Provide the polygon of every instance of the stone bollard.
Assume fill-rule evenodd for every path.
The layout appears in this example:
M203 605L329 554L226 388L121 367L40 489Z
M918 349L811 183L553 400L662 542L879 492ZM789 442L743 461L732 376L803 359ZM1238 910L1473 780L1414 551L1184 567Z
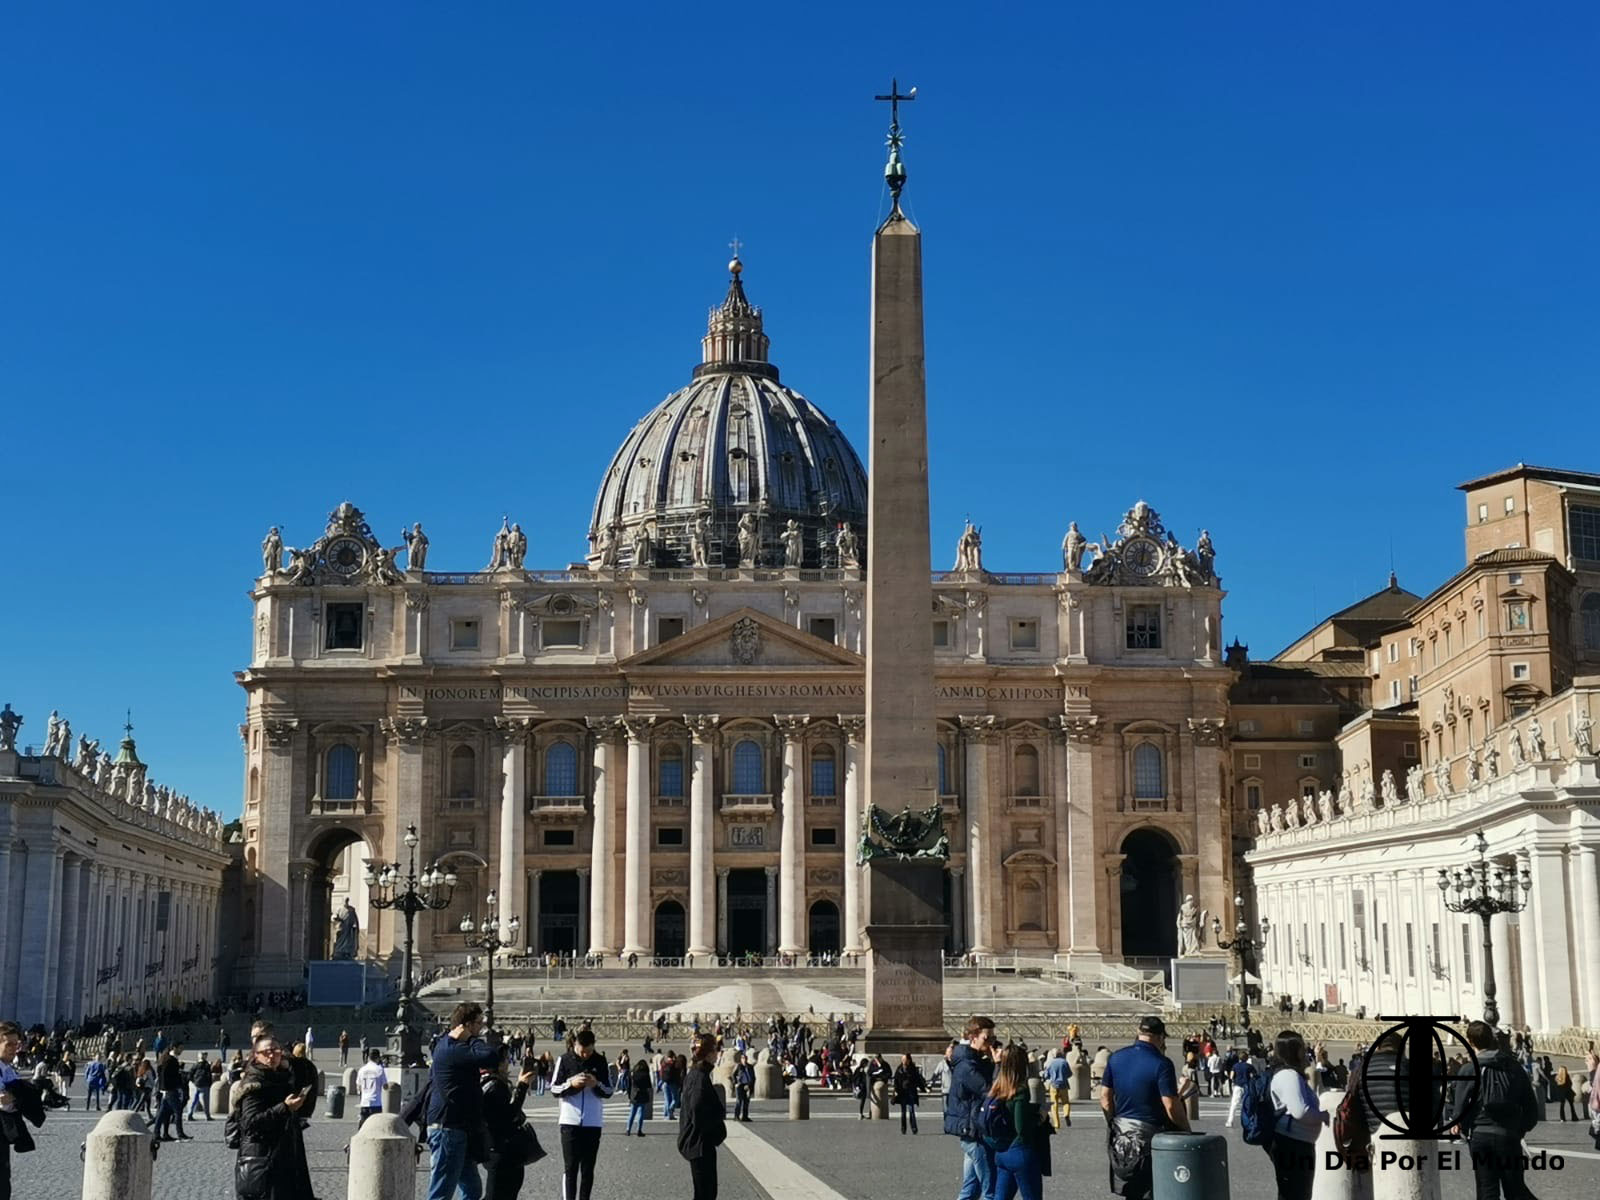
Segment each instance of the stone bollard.
M347 1200L408 1200L415 1195L417 1162L414 1137L400 1117L387 1112L372 1115L350 1140Z
M1071 1098L1075 1101L1088 1101L1091 1097L1091 1063L1086 1059L1081 1059L1072 1067L1071 1086Z
M153 1139L143 1120L130 1110L118 1110L105 1113L86 1138L82 1197L86 1200L151 1200L154 1162L151 1150Z
M789 1100L789 1120L809 1120L809 1088L804 1080L796 1080L788 1088Z
M782 1070L775 1062L768 1060L757 1065L754 1069L755 1078L752 1098L768 1100L778 1098L783 1095L784 1088Z
M871 1114L873 1119L882 1119L887 1120L889 1116L889 1088L887 1083L881 1079L872 1084L871 1091Z
M1030 1102L1042 1111L1045 1104L1045 1084L1041 1077L1033 1076L1027 1080L1028 1096Z
M325 1071L319 1069L317 1072L317 1081L316 1086L318 1095L326 1095L327 1089Z
M1313 1200L1362 1200L1360 1192L1365 1192L1365 1200L1371 1200L1370 1176L1366 1171L1358 1172L1346 1164L1330 1169L1328 1163L1339 1161L1331 1120L1322 1128L1315 1147L1316 1163L1311 1196ZM1330 1114L1336 1112L1345 1095L1343 1090L1334 1090L1323 1094L1320 1099L1323 1109ZM1365 1186L1358 1191L1358 1178Z
M210 1084L209 1097L209 1104L212 1115L216 1117L225 1117L229 1112L229 1103L231 1088L229 1081L226 1077Z
M346 1068L342 1073L341 1081L345 1089L347 1096L354 1096L357 1094L356 1087L357 1068Z
M1438 1165L1438 1143L1432 1139L1402 1139L1384 1140L1375 1136L1372 1151L1372 1200L1440 1200L1441 1186ZM1405 1118L1397 1113L1390 1117L1396 1127L1405 1128Z
M1188 1117L1191 1122L1198 1120L1200 1113L1199 1101L1200 1097L1199 1088L1195 1087L1189 1093L1186 1099L1186 1109Z
M382 1102L382 1113L398 1115L401 1109L402 1103L401 1097L402 1092L400 1083L389 1083L384 1086Z

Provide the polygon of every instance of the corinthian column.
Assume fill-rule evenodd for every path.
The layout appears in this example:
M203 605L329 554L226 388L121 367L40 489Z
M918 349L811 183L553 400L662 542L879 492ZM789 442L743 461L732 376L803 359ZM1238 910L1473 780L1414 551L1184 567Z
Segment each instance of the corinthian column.
M499 717L496 721L503 744L502 760L503 778L499 827L499 911L508 918L514 914L521 921L526 919L525 829L526 821L526 766L527 736L532 723L529 719ZM530 928L527 933L531 939L537 932Z
M964 743L967 820L967 873L970 880L971 898L969 921L972 932L971 952L979 954L993 954L996 945L993 932L992 893L996 874L990 867L997 847L995 822L991 813L985 750L997 737L997 719L992 715L962 715L960 719Z
M844 926L842 942L842 954L864 953L860 907L861 897L862 869L855 860L861 833L862 804L860 786L862 740L865 728L865 717L861 714L840 714L838 719L846 739L844 767L844 852Z
M688 954L696 958L711 958L714 954L715 877L713 873L714 852L713 839L715 824L711 781L712 751L719 717L715 714L685 715L692 740L690 809L689 936Z
M649 737L655 718L623 718L628 744L626 792L626 823L624 901L624 935L623 956L648 954L645 909L649 899Z
M587 898L587 939L579 939L589 954L612 955L616 953L612 872L614 857L614 805L612 801L612 789L616 738L621 728L616 717L587 718L587 723L593 737L591 866L592 879Z
M775 720L783 738L782 793L782 826L780 852L779 904L779 954L801 954L804 950L803 940L797 928L798 916L804 905L804 829L803 730L809 719L809 715L777 715Z

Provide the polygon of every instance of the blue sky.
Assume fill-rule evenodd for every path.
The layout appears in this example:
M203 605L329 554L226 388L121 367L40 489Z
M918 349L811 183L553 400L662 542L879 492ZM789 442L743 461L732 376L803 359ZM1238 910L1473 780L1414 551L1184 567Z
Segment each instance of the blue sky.
M921 91L907 113L908 207L925 231L934 562L946 566L965 514L984 525L986 563L996 570L1053 570L1069 518L1093 536L1143 496L1187 542L1208 526L1228 590L1224 632L1270 654L1326 612L1384 584L1392 555L1403 583L1423 592L1462 565L1462 480L1517 460L1597 470L1593 431L1600 311L1600 132L1593 5L1347 4L952 5L606 6L363 4L12 4L0 17L4 184L0 189L0 391L8 455L0 545L0 688L38 740L50 707L110 744L129 705L154 776L231 815L240 808L237 670L249 655L249 588L269 523L303 545L346 497L386 536L421 518L440 570L480 567L503 511L529 531L531 564L559 566L579 556L596 483L627 428L687 376L735 233L784 378L834 416L864 451L869 234L883 210L881 92L892 73Z

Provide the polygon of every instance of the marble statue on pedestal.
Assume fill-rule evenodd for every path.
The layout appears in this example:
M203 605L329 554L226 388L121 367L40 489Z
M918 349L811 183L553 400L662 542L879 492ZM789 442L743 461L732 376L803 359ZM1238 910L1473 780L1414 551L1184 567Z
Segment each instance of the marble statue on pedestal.
M1200 948L1205 912L1199 909L1192 894L1186 895L1177 915L1178 953L1180 957L1198 955Z
M981 532L969 519L958 542L957 555L953 570L977 572L982 570L981 555Z
M1544 734L1540 720L1536 715L1530 720L1528 732L1528 750L1530 759L1537 762L1543 761L1548 757Z
M1407 770L1404 801L1413 803L1421 801L1425 796L1424 775L1423 768L1419 765L1414 765Z
M515 570L523 569L528 547L528 539L518 523L512 523L509 539L507 545L507 560L510 567Z
M1341 777L1338 795L1338 804L1341 815L1349 815L1354 811L1355 803L1354 792L1350 784L1348 775Z
M1323 789L1318 793L1317 803L1324 820L1331 821L1340 814L1335 806L1334 793L1329 789Z
M1518 768L1526 763L1527 757L1520 730L1512 725L1508 737L1508 744L1513 766Z
M1434 774L1437 795L1443 796L1451 792L1452 788L1450 767L1448 762L1441 757L1435 761Z
M48 758L54 756L60 741L61 719L57 710L52 710L47 720L46 737L42 751L42 756Z
M1256 815L1256 821L1258 830L1258 834L1264 835L1271 831L1271 814L1272 810L1269 808L1261 808Z
M1376 807L1376 789L1370 772L1363 777L1360 793L1361 806L1365 809L1370 810Z
M1467 750L1465 767L1466 771L1466 782L1468 787L1476 786L1480 781L1481 766L1477 746L1469 744Z
M691 565L695 567L707 567L709 563L709 518L704 512L694 518L690 528L690 553Z
M24 719L11 708L10 704L6 703L0 714L0 750L15 750L17 733Z
M423 571L425 567L429 544L429 540L418 521L409 531L403 531L403 537L406 544L408 558L407 567L408 571Z
M270 578L280 573L282 566L283 545L279 528L273 525L269 530L262 544L263 564L263 573Z
M1588 757L1594 755L1593 721L1588 711L1584 710L1577 716L1574 733L1576 755L1580 757Z
M759 518L755 512L747 511L740 518L738 525L738 541L739 567L748 569L756 567L759 550Z
M345 960L352 959L356 956L359 933L359 919L351 902L347 899L342 910L334 918L337 929L331 954L332 959Z
M791 518L787 522L782 535L782 541L784 549L784 567L801 567L803 560L803 532L798 522Z
M1087 540L1081 532L1076 521L1071 521L1062 543L1063 569L1068 572L1076 572L1080 570L1083 556L1087 547Z
M636 569L649 569L655 565L655 548L649 525L641 522L634 530L632 549L633 560L631 565Z
M858 540L850 524L846 523L840 526L837 536L836 543L838 555L838 565L842 568L858 568L860 564Z
M491 558L485 570L492 572L510 567L510 555L511 533L508 517L503 517L501 529L494 536Z
M1499 776L1499 764L1500 754L1490 735L1486 734L1483 746L1483 759L1488 778L1492 779Z
M1381 780L1381 796L1385 807L1390 807L1399 804L1399 795L1394 776L1392 770L1386 769L1383 773Z

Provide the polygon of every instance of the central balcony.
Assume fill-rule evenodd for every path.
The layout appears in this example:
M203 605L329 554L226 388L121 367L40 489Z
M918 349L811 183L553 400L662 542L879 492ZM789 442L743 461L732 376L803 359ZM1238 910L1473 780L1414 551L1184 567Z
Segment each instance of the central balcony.
M585 796L532 796L528 801L530 812L535 816L554 821L581 821L586 814L587 809Z
M751 794L745 795L725 794L721 797L720 811L729 815L764 814L771 814L775 812L774 798L772 794Z

